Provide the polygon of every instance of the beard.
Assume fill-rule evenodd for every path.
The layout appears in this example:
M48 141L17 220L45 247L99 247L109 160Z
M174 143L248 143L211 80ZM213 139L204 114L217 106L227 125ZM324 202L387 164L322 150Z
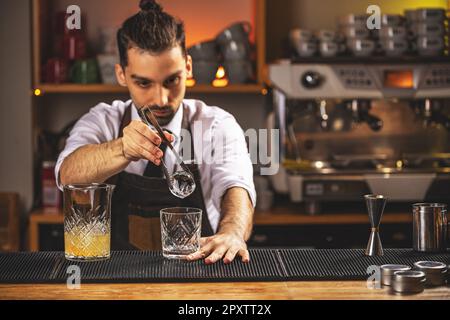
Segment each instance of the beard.
M153 105L148 107L152 112L157 121L160 126L164 126L170 123L173 118L174 118L175 114L178 109L168 105L162 107L157 105ZM143 114L142 116L139 110L140 109L144 107L136 107L138 110L139 115L142 119ZM146 117L148 122L151 122L148 117Z
M149 109L152 111L159 124L162 126L169 124L174 117L175 115L175 111L173 107L171 106L162 106L164 107L156 106L151 106Z

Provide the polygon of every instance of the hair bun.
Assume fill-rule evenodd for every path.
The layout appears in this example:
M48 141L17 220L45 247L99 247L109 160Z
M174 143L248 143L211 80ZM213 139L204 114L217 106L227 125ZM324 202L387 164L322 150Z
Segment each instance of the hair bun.
M139 6L141 10L146 11L157 11L161 12L162 11L162 7L154 0L140 0L140 2Z

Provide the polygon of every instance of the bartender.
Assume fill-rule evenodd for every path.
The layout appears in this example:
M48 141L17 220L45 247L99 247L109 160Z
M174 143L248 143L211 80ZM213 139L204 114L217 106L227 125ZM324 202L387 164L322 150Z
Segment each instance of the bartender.
M101 103L95 106L76 123L57 162L55 170L58 186L80 183L110 182L116 185L112 201L112 249L117 250L142 249L160 249L159 210L166 207L194 207L203 209L201 246L199 251L188 256L189 260L205 259L205 263L210 264L223 259L224 263L229 263L239 256L244 263L250 260L246 242L250 237L256 195L253 183L253 171L243 131L233 116L220 108L206 105L203 101L184 99L187 79L192 73L192 59L186 52L184 24L165 12L156 2L141 0L140 11L126 20L118 31L117 35L120 63L115 66L116 77L120 85L128 88L131 99L127 101L115 101L111 104ZM137 110L144 106L149 106L177 151L188 142L192 147L189 165L194 176L197 187L193 194L183 199L177 198L170 193L160 165L163 158L170 171L176 162L172 152L165 152L166 146L156 132L141 121Z

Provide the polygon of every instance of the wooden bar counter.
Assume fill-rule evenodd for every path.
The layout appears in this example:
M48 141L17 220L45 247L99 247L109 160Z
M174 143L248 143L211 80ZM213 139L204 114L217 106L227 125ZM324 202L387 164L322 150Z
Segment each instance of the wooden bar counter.
M129 284L82 284L80 289L69 289L63 284L0 285L0 299L31 299L40 300L77 299L138 300L142 299L159 300L188 300L192 299L207 300L211 299L218 300L279 300L309 300L313 299L326 300L334 299L341 300L420 300L428 299L450 300L450 286L427 289L422 294L410 295L391 294L387 289L368 289L365 281L335 281L331 282L319 281L296 281L294 282L254 282L200 283L151 283Z

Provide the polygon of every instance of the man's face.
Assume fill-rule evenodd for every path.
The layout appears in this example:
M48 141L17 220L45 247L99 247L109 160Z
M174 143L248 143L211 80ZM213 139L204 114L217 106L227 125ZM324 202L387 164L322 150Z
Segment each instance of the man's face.
M160 125L166 125L171 121L180 106L185 94L186 86L186 78L191 75L192 69L192 61L190 56L184 57L180 46L176 46L159 54L153 54L137 48L132 48L128 50L128 65L123 69L120 65L116 65L116 75L120 85L128 87L132 100L137 107L150 106Z

